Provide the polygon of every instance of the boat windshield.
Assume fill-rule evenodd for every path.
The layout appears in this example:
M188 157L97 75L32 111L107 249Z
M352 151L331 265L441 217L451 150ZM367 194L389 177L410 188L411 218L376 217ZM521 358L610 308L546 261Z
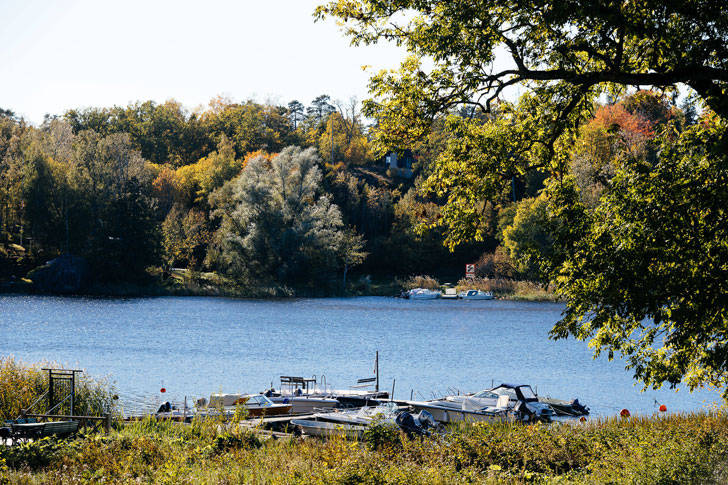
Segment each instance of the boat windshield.
M262 395L254 395L256 396L251 396L246 402L246 404L256 404L256 405L265 407L270 406L273 404L268 398Z
M484 390L474 394L472 397L476 398L497 399L499 395L495 393L488 390Z
M519 387L519 388L525 400L536 400L537 398L536 394L535 394L530 386L526 385L522 386Z
M498 396L503 395L508 395L510 400L511 399L516 400L518 399L516 394L515 389L501 386L502 387L495 388L490 391L494 393Z

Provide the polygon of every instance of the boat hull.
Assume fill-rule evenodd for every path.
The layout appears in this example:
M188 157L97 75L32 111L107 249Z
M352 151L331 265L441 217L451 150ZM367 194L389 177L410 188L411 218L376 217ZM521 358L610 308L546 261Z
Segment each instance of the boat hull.
M265 407L245 407L248 412L248 416L254 417L267 416L276 416L280 415L291 414L292 408L292 404L276 404L276 405Z
M483 413L439 406L431 405L427 403L415 402L408 402L409 405L418 411L427 410L435 420L441 423L470 422L503 422L507 418L503 415L488 413Z
M293 419L290 424L298 427L304 434L311 436L324 437L339 436L343 435L349 439L361 439L366 428L365 426L332 423L309 420L303 420Z
M305 397L273 397L269 398L275 403L282 404L291 404L291 414L309 414L322 409L331 409L337 407L340 403L335 399L327 398Z

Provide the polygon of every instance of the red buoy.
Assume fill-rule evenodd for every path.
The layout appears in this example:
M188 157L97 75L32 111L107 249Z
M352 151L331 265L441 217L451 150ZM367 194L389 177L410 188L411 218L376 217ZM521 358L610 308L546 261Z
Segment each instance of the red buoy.
M659 411L662 412L666 412L667 410L667 409L666 405L662 404L661 406L660 404Z
M620 416L624 418L629 417L630 417L630 413L629 410L625 409L622 409L620 412Z
M160 390L161 393L165 393L166 392L166 388L162 387Z

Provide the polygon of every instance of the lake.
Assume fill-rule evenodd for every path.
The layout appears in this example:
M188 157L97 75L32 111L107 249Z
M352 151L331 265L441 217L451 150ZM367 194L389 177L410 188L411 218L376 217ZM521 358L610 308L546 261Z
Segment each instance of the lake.
M13 356L26 362L53 361L75 368L83 368L92 376L108 376L115 384L126 411L155 408L162 397L159 390L166 387L165 400L207 396L212 392L258 392L278 383L279 375L324 376L328 384L341 389L354 384L357 378L373 377L375 351L379 350L381 388L389 390L395 382L395 399L430 398L455 390L471 393L501 382L530 383L540 394L569 399L575 397L592 408L592 414L613 415L623 408L640 413L653 413L661 403L671 411L697 410L718 399L717 392L691 393L666 389L641 393L621 361L595 360L585 343L572 340L549 341L548 332L564 308L561 304L502 301L412 301L382 297L275 300L247 300L201 297L172 297L121 299L30 296L0 296L0 356Z

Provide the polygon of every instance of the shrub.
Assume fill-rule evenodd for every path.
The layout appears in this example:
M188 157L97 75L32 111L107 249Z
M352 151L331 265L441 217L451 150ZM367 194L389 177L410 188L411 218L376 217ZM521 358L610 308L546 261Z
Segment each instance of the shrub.
M430 276L412 276L405 281L403 285L405 289L409 290L416 288L423 288L435 290L439 289L441 285L438 280Z
M377 420L367 427L363 435L363 441L373 450L377 450L385 448L397 448L401 443L401 433L398 427L388 422L384 422L380 420Z
M37 469L47 466L58 459L61 454L67 446L64 442L48 437L33 441L18 443L12 446L0 446L0 464L4 462L8 468L21 468Z
M261 448L262 443L258 437L250 431L246 431L246 432L239 434L226 433L215 438L213 442L213 450L218 453L235 449L246 449Z
M516 278L518 275L513 263L505 248L499 245L493 253L484 253L475 264L475 275L480 278L502 278L509 279Z

